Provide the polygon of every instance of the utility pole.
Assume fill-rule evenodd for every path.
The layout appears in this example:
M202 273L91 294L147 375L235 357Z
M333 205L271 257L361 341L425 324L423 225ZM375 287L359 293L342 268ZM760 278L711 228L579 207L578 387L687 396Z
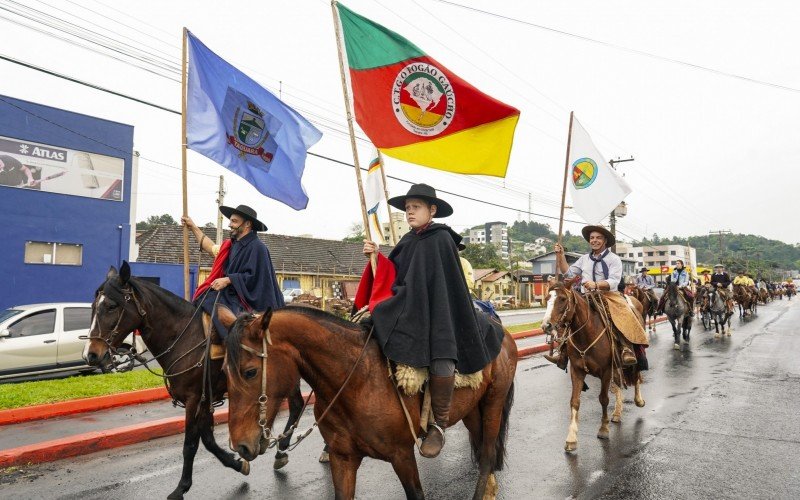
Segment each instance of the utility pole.
M531 221L532 213L532 194L530 191L528 194L528 223L532 222Z
M217 220L216 233L216 244L219 245L222 243L223 227L222 229L223 219L222 213L218 210L224 203L225 192L224 187L224 176L220 175L219 178L219 188L217 192L218 196L216 201L218 206Z
M719 251L721 255L723 252L723 236L726 234L732 234L730 230L718 230L716 231L709 231L709 235L714 235L714 234L718 235L719 241Z
M627 213L626 203L623 200L610 214L609 219L610 231L616 240L616 220L617 216L624 217ZM610 160L609 163L614 170L616 170L616 164L635 160L632 156L631 158L627 159ZM616 253L616 244L610 247L611 253Z

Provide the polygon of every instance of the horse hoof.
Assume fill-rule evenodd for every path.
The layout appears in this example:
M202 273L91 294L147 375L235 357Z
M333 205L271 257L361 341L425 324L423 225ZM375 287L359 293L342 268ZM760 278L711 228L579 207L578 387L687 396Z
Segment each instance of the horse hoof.
M620 423L621 421L621 417L616 415L612 415L611 420L611 422L616 423Z
M675 350L680 350L680 344L676 343L674 343L673 348Z
M565 452L572 452L576 450L577 448L577 442L566 442L565 446L564 448Z
M726 336L729 337L731 336L731 332L727 332Z
M184 496L183 493L178 492L176 491L177 492L173 492L166 498L169 500L183 500Z
M276 470L280 469L287 465L289 462L289 455L285 455L281 457L276 457L276 458L273 465L273 469Z
M608 440L609 438L609 432L607 431L599 431L597 435L598 440L599 439Z
M635 405L640 408L645 407L646 402L642 399L638 399L640 400L635 400Z
M324 451L320 454L319 461L321 463L329 463L330 461L330 457L328 452Z
M718 333L714 335L715 340L716 339L718 339L722 336Z

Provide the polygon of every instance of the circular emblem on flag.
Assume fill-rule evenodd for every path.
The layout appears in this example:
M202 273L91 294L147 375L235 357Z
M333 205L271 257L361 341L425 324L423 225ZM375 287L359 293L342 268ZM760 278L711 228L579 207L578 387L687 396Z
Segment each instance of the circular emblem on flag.
M580 158L573 163L572 168L572 181L576 189L584 189L590 186L596 179L598 171L596 163L590 158Z
M393 111L398 121L406 130L417 135L429 137L442 133L451 123L456 111L456 98L455 93L445 73L435 66L425 62L414 62L404 67L395 78L391 93Z

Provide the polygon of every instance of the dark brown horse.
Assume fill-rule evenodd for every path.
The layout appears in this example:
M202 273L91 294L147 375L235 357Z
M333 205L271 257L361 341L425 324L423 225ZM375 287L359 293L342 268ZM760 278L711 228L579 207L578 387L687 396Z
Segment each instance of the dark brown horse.
M657 299L652 298L646 291L638 287L633 283L628 283L625 288L625 294L635 298L642 306L642 316L644 325L647 332L656 332L656 327L657 306L658 302Z
M570 452L577 449L578 424L578 414L580 406L580 398L586 375L598 377L601 381L599 400L602 407L602 420L597 436L601 439L609 439L609 420L607 412L609 401L608 391L611 385L617 398L611 421L619 422L621 418L623 398L620 386L623 382L614 373L619 365L615 360L613 333L609 331L600 312L590 305L588 299L572 289L572 281L551 283L545 316L542 321L542 328L546 331L556 330L556 334L566 345L569 362L572 387L570 424L564 450ZM645 402L640 392L641 376L637 365L622 371L626 384L635 386L634 400L637 407L645 407ZM637 308L641 312L641 304Z
M279 409L279 404L301 377L314 389L316 396L314 411L321 432L329 446L332 477L336 499L354 499L357 470L365 456L390 462L399 478L408 499L424 498L415 459L414 446L415 440L392 381L387 375L387 362L375 340L367 342L368 334L360 325L342 320L331 314L313 309L290 306L272 313L242 316L237 320L222 310L220 317L224 324L231 324L227 345L226 371L230 398L229 427L232 446L245 458L252 459L259 454ZM510 409L513 402L513 381L517 360L516 343L506 331L500 354L483 370L483 381L477 389L457 389L453 396L449 426L462 420L469 431L473 457L478 463L480 473L473 499L494 498L497 487L494 472L503 468ZM407 396L403 399L409 411L413 429L419 429L421 395ZM265 405L262 411L258 401L262 393Z
M220 401L227 389L225 377L221 375L222 360L212 360L205 368L205 336L200 315L192 304L158 286L131 276L129 264L125 261L118 272L112 267L106 277L106 281L97 289L92 309L92 323L83 356L90 365L97 365L105 362L110 352L117 348L129 333L138 329L145 344L168 376L168 389L173 399L185 406L185 433L182 476L178 485L168 498L180 498L191 488L193 461L201 439L206 448L226 466L247 475L250 469L248 461L236 459L234 455L221 449L214 439L211 401ZM296 417L301 413L303 402L298 383L288 393L291 413ZM284 464L288 459L284 452L276 457L276 464ZM286 449L290 441L288 437L281 442L280 449ZM207 382L204 389L204 374Z

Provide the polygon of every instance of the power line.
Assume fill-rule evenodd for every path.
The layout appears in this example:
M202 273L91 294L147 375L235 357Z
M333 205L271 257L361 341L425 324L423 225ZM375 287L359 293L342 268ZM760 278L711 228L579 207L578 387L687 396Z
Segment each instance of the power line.
M520 24L566 36L608 47L663 61L668 62L711 73L752 83L771 87L792 92L800 93L800 89L740 75L676 59L663 56L649 52L620 45L580 35L500 14L464 5L446 0L434 0L438 2L485 15Z

